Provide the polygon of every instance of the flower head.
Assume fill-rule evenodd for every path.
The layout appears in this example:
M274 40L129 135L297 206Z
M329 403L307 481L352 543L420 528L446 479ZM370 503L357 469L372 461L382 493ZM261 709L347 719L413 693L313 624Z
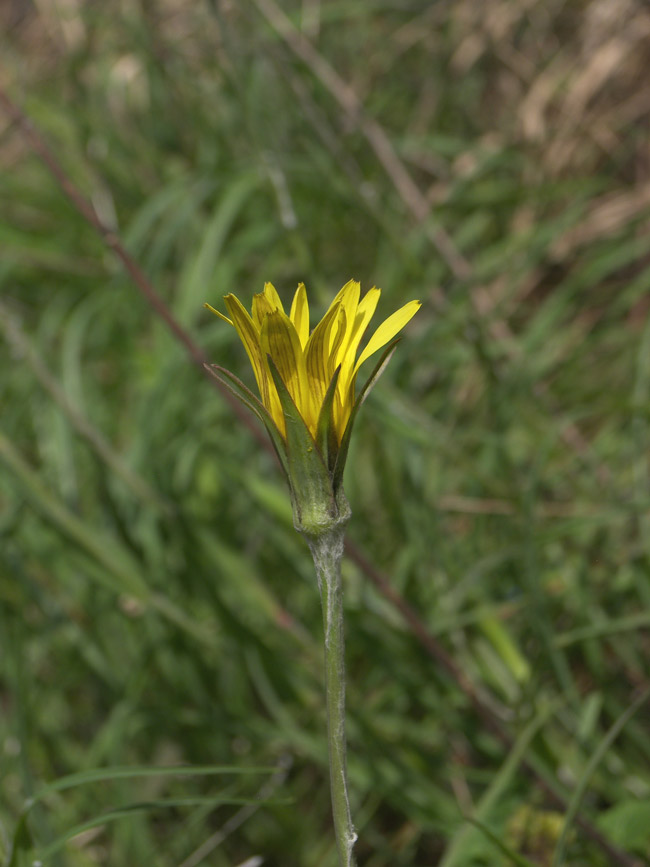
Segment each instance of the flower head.
M359 348L379 300L380 290L373 287L360 299L360 283L350 280L337 295L324 316L311 332L308 301L304 283L298 286L288 316L273 285L266 282L263 293L254 295L251 315L232 293L224 297L228 318L206 303L209 309L236 329L251 362L261 398L261 403L228 371L213 365L208 368L216 376L254 411L267 427L288 477L295 501L297 450L303 455L300 459L304 464L306 450L313 452L307 464L321 464L335 496L340 485L350 435L356 412L392 354L396 341L390 345L361 391L356 396L356 378L362 364L391 341L420 308L420 301L411 301L387 318L376 330L360 353Z

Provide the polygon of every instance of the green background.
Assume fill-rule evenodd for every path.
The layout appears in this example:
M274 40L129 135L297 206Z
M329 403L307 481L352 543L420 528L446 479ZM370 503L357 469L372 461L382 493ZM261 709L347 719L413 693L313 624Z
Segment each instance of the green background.
M650 707L643 703L649 668L650 163L648 158L650 14L642 0L460 0L456 2L192 2L153 0L95 3L12 0L0 8L0 85L32 120L62 168L208 358L253 384L245 353L231 329L202 308L232 291L247 305L269 279L287 302L302 280L318 315L348 278L384 289L376 321L414 297L424 302L359 420L346 472L353 551L344 564L351 794L362 867L464 867L518 864L650 864ZM335 860L328 793L319 600L308 550L293 528L288 495L275 464L157 316L115 253L66 198L15 115L0 106L0 847L19 865L194 867L333 867ZM21 823L27 799L57 779L100 768L105 777L46 792ZM150 769L180 764L208 765L208 775L117 775L120 766Z

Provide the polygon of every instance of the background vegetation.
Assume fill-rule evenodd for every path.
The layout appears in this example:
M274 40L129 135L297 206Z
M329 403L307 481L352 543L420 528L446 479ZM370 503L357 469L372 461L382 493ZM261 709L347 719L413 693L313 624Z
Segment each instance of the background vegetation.
M326 769L319 604L308 553L292 527L288 500L277 467L152 309L115 252L115 234L207 357L250 379L247 360L231 331L201 307L233 290L246 301L270 278L286 299L304 279L320 311L350 276L384 289L378 316L417 296L424 305L362 415L347 472L353 549L345 567L351 780L360 864L368 867L650 864L649 629L650 163L648 150L650 11L642 0L502 0L319 2L140 0L14 0L2 4L0 85L29 116L69 177L112 233L107 243L64 195L17 116L0 106L0 816L5 859L15 835L15 864L91 865L331 867L335 864ZM119 776L119 766L154 768L187 763L211 767L204 776ZM99 767L106 777L46 791L22 823L26 800L51 782Z

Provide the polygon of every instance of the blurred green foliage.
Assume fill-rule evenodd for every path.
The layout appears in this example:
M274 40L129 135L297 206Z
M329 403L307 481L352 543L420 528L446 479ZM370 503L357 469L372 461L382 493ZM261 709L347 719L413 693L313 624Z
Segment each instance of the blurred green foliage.
M286 2L289 36L267 2L143 0L56 4L14 0L2 9L2 84L40 129L61 163L210 358L250 380L247 362L233 332L201 308L233 290L245 301L271 279L287 300L302 279L321 310L349 277L384 288L378 318L415 296L425 303L364 410L347 468L346 489L354 512L349 535L415 610L511 735L510 748L493 735L458 683L435 662L397 608L352 561L345 564L351 786L360 863L369 867L551 864L564 819L522 760L569 802L606 734L647 683L650 615L648 458L650 373L650 179L647 88L648 10L642 0L399 2ZM331 867L335 864L326 767L319 602L308 552L295 532L280 473L154 314L95 230L75 211L14 122L0 114L0 824L5 855L27 798L65 775L106 767L106 778L44 793L17 834L26 864L50 848L47 865ZM643 705L597 764L583 801L583 814L614 842L649 862L650 710ZM123 777L110 769L182 763L252 770L235 775ZM566 864L599 866L614 861L579 827L567 835ZM346 112L321 74L324 60L353 91L364 110ZM431 212L417 220L408 190L387 173L382 141ZM440 253L439 229L447 233L464 267ZM295 33L304 33L315 50L301 59ZM95 823L55 852L57 841L86 823Z

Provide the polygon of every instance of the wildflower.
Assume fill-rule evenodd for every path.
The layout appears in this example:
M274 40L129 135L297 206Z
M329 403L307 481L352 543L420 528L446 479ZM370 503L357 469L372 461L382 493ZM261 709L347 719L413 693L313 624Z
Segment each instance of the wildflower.
M322 602L325 644L325 684L333 819L340 867L355 867L353 849L357 836L352 823L347 788L345 722L345 679L343 613L341 571L345 528L351 514L342 487L342 477L352 428L359 408L386 365L398 341L393 339L419 309L419 301L410 301L381 324L358 355L360 345L380 298L380 290L373 288L360 300L360 284L350 280L340 291L323 318L310 333L308 299L303 283L298 287L288 316L274 287L266 282L264 292L254 296L251 315L233 294L226 295L225 302L230 318L211 307L207 307L235 328L249 356L257 382L261 401L231 372L214 364L205 367L257 415L267 428L289 482L296 528L306 538L313 556ZM386 346L371 375L356 395L356 377L364 362Z
M358 356L359 347L378 303L380 290L372 287L360 300L360 283L350 280L340 291L321 320L310 333L309 308L304 283L298 286L288 316L272 283L265 283L264 292L254 296L251 315L232 293L224 298L230 318L206 304L208 308L235 328L248 354L258 385L261 402L231 372L212 364L208 369L255 413L266 426L288 478L295 506L303 500L300 489L311 486L328 492L330 501L335 499L341 485L351 432L357 411L386 365L397 343L393 339L419 309L419 301L408 302L381 324ZM364 361L390 343L370 377L357 396L355 379Z

